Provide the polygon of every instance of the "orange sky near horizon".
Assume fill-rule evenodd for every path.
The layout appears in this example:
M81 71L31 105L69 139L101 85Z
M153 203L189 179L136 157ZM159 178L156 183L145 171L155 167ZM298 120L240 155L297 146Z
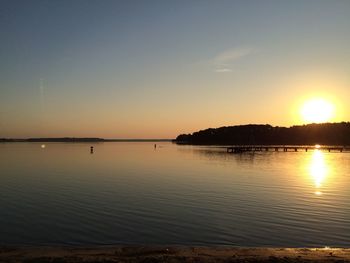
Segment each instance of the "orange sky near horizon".
M249 3L242 1L218 1L159 2L155 1L134 5L126 1L107 1L103 4L94 1L74 2L53 2L40 1L18 4L10 2L4 4L4 22L0 24L2 34L0 70L0 138L57 137L150 138L174 138L181 133L191 133L202 129L245 124L270 124L274 126L286 126L299 125L321 120L332 122L350 121L350 55L348 45L350 41L350 1L299 1L283 2L268 0ZM305 104L314 100L324 101L323 106L309 106L305 111Z

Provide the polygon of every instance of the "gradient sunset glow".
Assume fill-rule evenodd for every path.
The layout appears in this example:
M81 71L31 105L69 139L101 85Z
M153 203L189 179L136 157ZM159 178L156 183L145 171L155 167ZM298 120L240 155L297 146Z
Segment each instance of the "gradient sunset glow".
M0 137L60 137L64 136L118 138L174 138L179 134L207 128L250 123L257 123L286 126L315 122L350 121L350 107L347 101L350 96L350 57L348 49L350 38L350 1L196 1L65 1L48 1L38 0L28 1L1 1L2 16L0 27L2 33L0 69Z

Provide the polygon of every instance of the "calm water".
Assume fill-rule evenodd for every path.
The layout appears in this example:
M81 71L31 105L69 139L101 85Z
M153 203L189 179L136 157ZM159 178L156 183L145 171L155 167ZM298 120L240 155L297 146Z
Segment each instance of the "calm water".
M235 155L204 147L178 146L168 143L159 143L156 151L151 143L126 143L95 143L95 153L90 155L90 144L70 143L47 143L45 149L36 143L22 143L0 144L0 244L163 244L257 246L350 246L350 153L302 152L275 152Z

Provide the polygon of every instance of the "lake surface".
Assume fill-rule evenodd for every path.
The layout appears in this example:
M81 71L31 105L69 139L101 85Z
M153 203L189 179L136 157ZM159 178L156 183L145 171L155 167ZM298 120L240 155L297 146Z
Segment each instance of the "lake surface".
M46 143L43 149L40 143L0 143L0 244L59 245L128 244L266 246L288 247L323 246L350 247L350 153L306 152L270 152L231 154L210 147L180 146L166 142L157 144L157 149L153 148L154 143L129 142L90 143ZM96 150L90 155L90 145Z

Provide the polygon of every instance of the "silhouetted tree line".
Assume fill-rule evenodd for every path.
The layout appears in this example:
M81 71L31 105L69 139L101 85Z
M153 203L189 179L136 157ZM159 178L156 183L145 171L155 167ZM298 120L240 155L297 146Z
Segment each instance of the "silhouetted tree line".
M340 123L311 124L299 126L293 126L288 128L268 125L258 125L254 124L234 126L215 128L211 128L199 131L192 134L182 134L177 137L175 141L177 143L208 145L291 145L313 145L317 144L332 145L350 145L350 122L344 122Z
M14 139L0 138L0 142L15 142L19 140Z

